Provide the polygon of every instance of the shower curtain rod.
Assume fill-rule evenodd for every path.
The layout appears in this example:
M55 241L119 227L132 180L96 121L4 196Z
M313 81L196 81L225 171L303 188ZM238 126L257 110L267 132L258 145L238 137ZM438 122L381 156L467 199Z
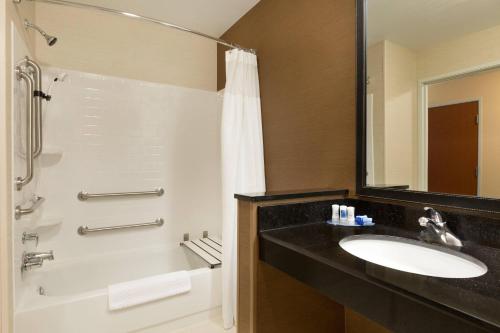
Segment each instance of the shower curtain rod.
M131 18L146 21L152 23L158 24L166 27L186 32L215 41L217 43L226 46L230 48L243 50L251 53L256 54L256 50L252 49L248 49L234 43L230 43L222 39L218 38L193 30L187 28L163 21L149 17L144 16L136 14L99 6L69 1L61 0L26 0L29 1L33 1L66 6L79 8L90 9L101 11L117 15L125 16ZM13 2L18 4L22 2L22 0L13 0Z

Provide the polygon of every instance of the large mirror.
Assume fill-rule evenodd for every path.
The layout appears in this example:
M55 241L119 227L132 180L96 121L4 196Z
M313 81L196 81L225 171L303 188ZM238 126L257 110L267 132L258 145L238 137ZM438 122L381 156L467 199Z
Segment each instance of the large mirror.
M365 178L363 187L419 191L488 198L500 198L500 0L366 0L365 7L366 60L364 164Z

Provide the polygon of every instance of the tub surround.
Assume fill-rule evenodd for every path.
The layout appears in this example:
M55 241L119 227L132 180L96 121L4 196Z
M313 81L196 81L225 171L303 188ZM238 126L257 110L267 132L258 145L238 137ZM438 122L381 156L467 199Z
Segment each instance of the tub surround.
M394 331L407 332L439 331L444 332L500 332L500 215L438 208L453 232L465 242L462 252L469 254L484 262L489 270L484 276L468 279L448 279L429 277L398 271L370 263L353 256L341 249L338 243L342 238L356 234L383 234L418 239L420 228L417 218L424 215L423 205L405 205L373 200L345 199L260 207L258 211L259 239L259 260L286 273L339 303ZM331 206L334 202L355 206L358 214L373 216L377 225L373 227L359 228L334 227L324 222L331 217Z
M219 311L221 303L221 270L209 270L204 262L179 245L185 232L198 239L205 230L211 235L221 235L220 175L220 98L213 92L62 69L43 67L43 85L52 96L51 102L44 104L44 148L48 153L37 160L34 180L24 191L15 193L16 199L13 204L24 204L21 196L28 197L33 193L47 199L35 214L24 216L13 224L14 290L14 321L17 333L32 332L36 326L38 333L70 332L76 326L83 332L122 332L143 329L152 325L174 325L198 320L200 313ZM193 289L189 293L110 313L108 309L107 290L108 285L179 271L186 270L193 274ZM33 252L54 250L55 260L21 274L20 265L23 252ZM81 201L77 196L82 191L93 193L136 192L149 191L160 187L166 192L161 196L130 196ZM161 217L165 223L159 228L132 228L82 235L77 232L81 226L96 228L152 222ZM22 143L18 135L14 135L14 175L22 174L25 164L21 157ZM40 243L22 241L22 232L38 233ZM15 129L21 128L19 116L14 119ZM65 73L64 80L53 81ZM197 203L197 209L191 209L193 201ZM65 320L60 320L60 313L65 313ZM46 295L39 295L40 286Z

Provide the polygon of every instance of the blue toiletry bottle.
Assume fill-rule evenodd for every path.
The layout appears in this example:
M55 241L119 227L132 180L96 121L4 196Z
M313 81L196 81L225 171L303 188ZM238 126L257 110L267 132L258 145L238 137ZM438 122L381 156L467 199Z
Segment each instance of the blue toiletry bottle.
M342 205L340 207L340 221L343 222L347 221L347 207L348 206Z

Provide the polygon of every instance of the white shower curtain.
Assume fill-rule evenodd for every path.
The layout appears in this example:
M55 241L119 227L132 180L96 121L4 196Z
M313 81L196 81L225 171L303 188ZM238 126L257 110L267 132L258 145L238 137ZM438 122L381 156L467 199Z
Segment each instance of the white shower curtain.
M221 132L222 156L222 176L223 232L222 236L223 250L222 272L223 276L223 314L224 326L227 330L232 327L236 318L237 237L237 206L234 197L235 193L265 192L265 181L261 111L257 62L256 56L248 52L234 49L226 52L226 85L224 95Z

